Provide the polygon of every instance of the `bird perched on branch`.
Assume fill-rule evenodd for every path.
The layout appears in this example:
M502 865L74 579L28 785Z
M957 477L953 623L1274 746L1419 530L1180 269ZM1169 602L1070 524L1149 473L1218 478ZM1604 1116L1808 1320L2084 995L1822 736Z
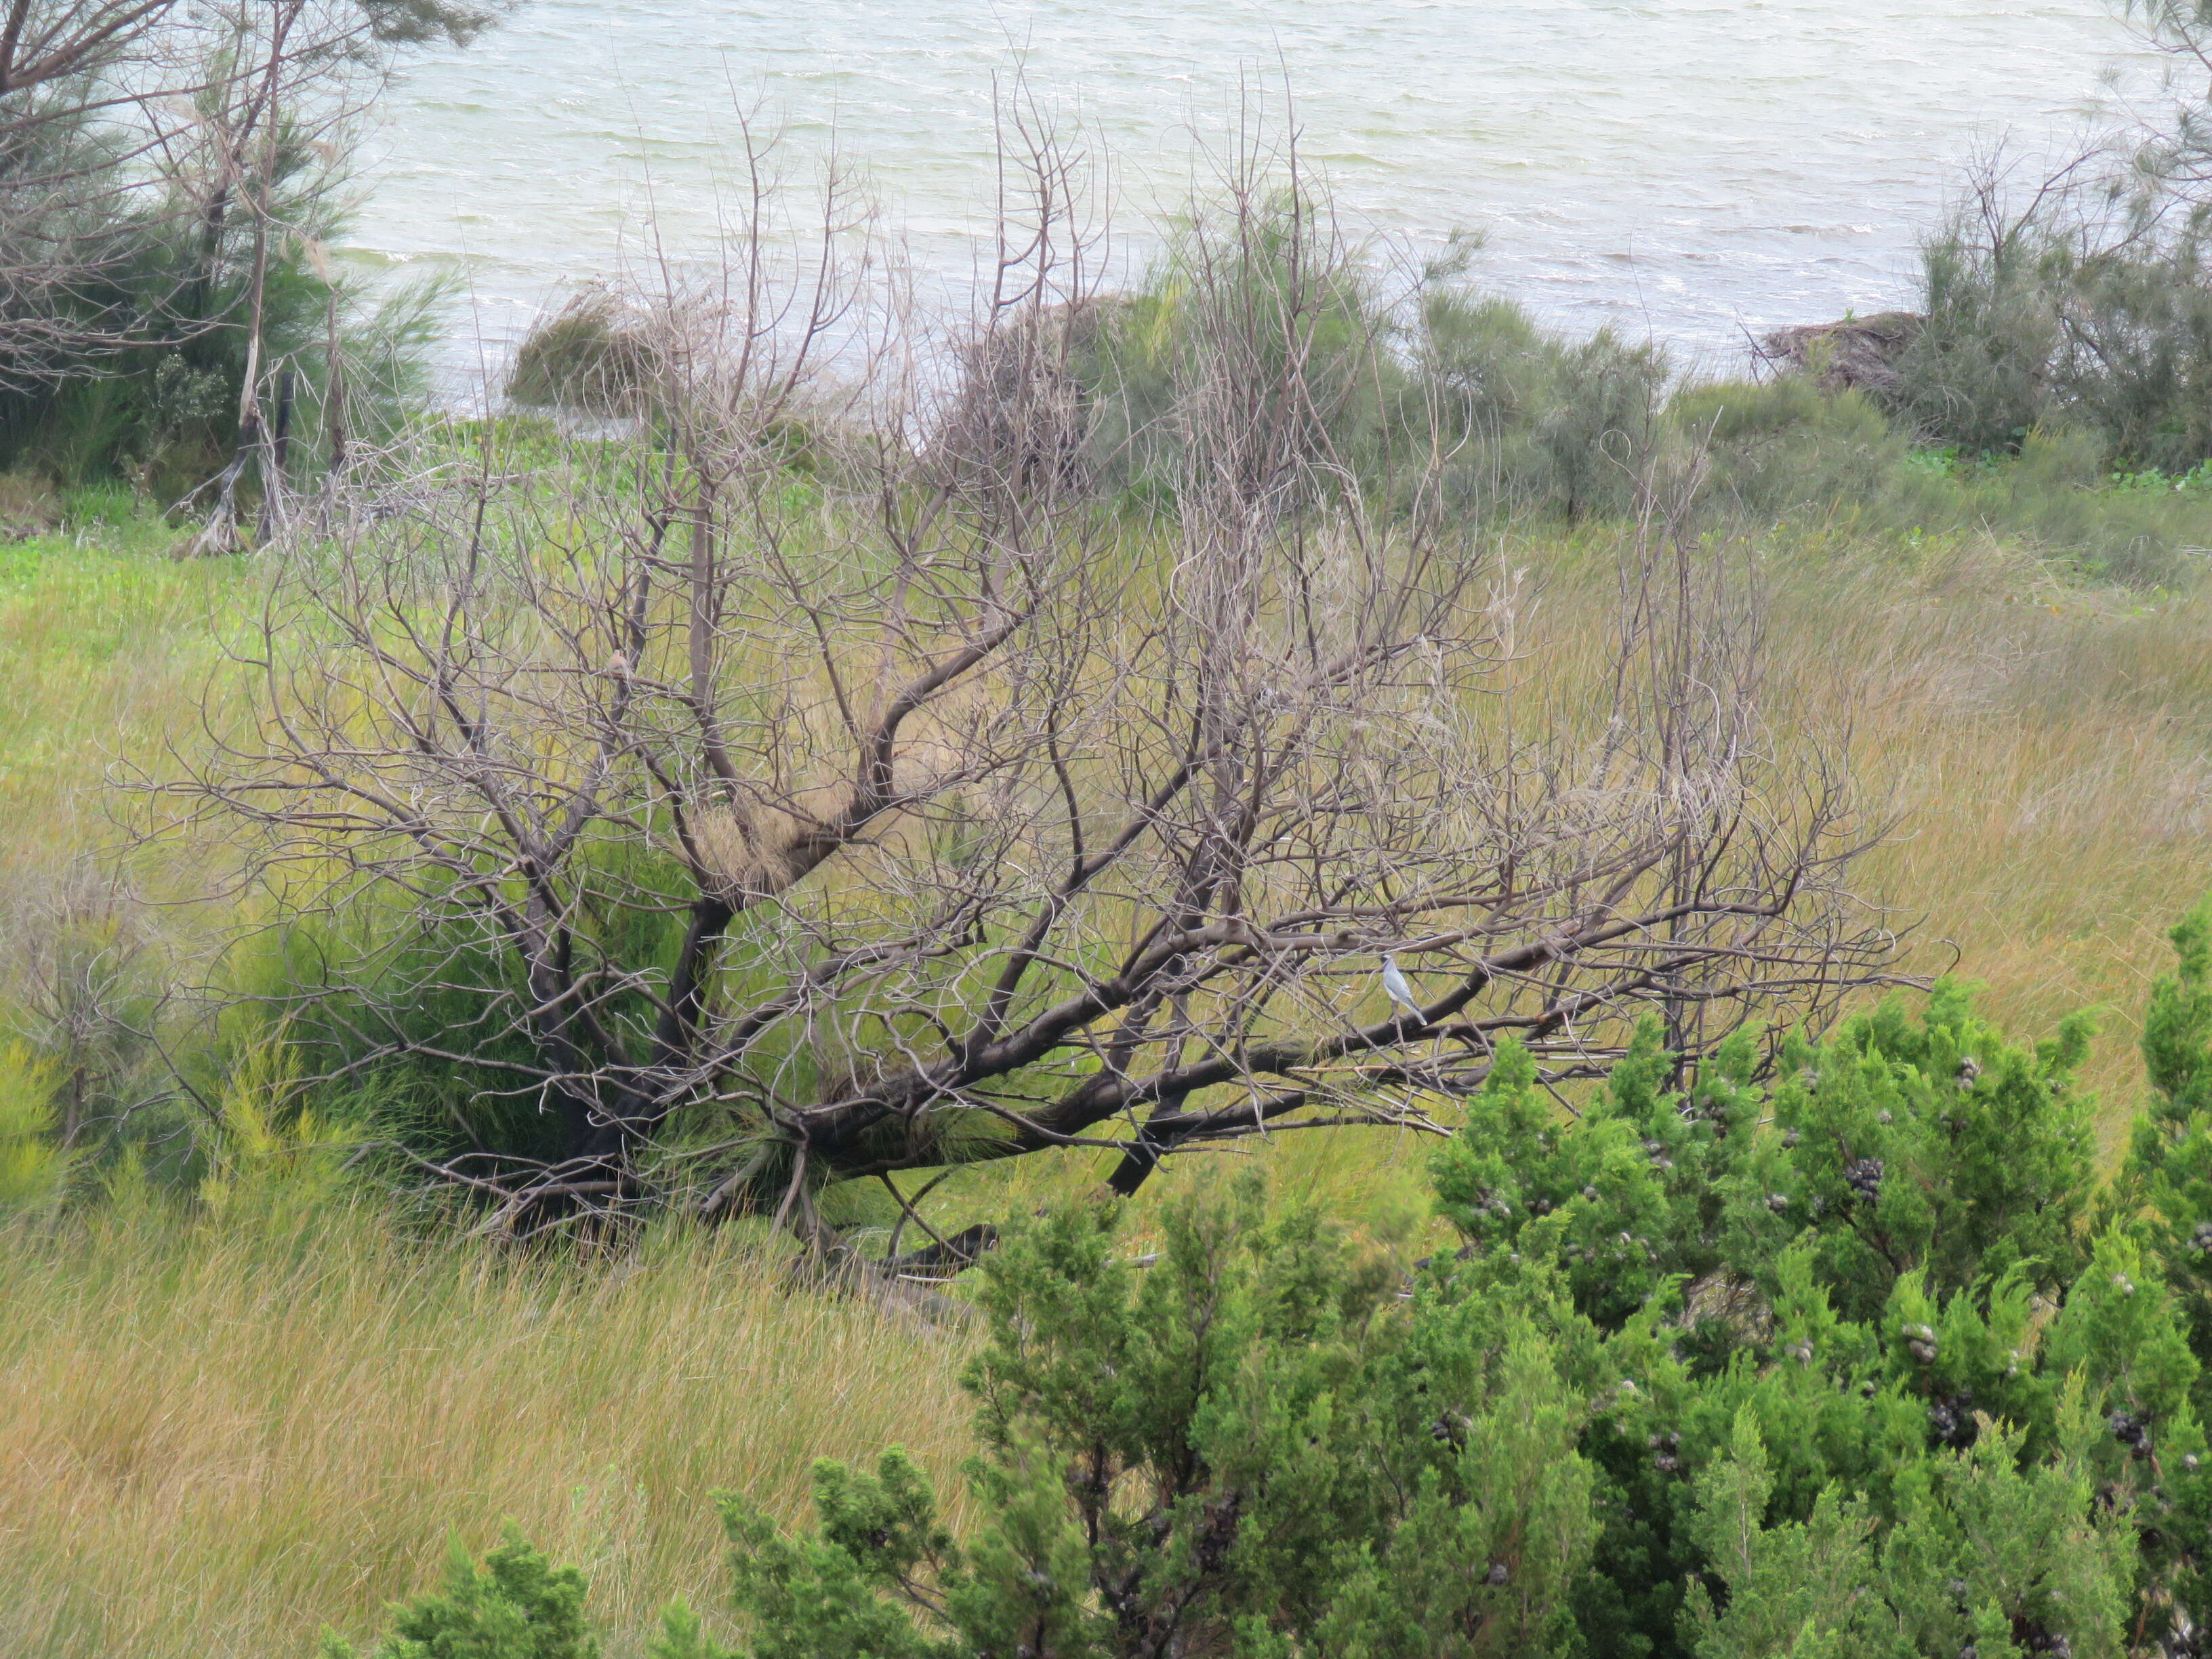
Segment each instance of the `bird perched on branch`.
M1402 1006L1418 1021L1425 1023L1426 1016L1414 997L1411 987L1390 953L1385 952L1381 955L1382 986L1393 1004Z

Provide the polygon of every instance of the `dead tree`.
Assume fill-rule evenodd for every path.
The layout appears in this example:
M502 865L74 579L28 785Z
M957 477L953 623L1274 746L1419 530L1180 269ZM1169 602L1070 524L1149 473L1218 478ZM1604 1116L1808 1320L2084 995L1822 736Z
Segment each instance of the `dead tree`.
M1418 499L1444 458L1407 444L1413 508L1382 512L1334 441L1353 251L1297 175L1241 166L1187 249L1172 440L1182 476L1175 506L1139 520L1090 497L1070 453L1072 363L1098 249L1070 149L1018 125L1024 197L966 360L989 366L988 398L935 386L894 305L871 288L863 216L834 187L800 229L757 156L750 215L715 285L663 293L641 436L526 466L497 438L416 479L404 512L356 515L333 543L296 546L240 653L260 683L258 722L176 788L258 848L252 873L324 967L273 999L332 1058L318 1080L422 1066L538 1115L555 1151L532 1161L489 1145L429 1160L520 1231L645 1200L770 1214L818 1250L840 1249L815 1204L822 1185L1073 1148L1107 1155L1100 1173L1125 1193L1173 1153L1327 1125L1433 1126L1437 1106L1479 1085L1498 1036L1517 1033L1558 1080L1601 1073L1641 1012L1656 1012L1689 1062L1745 1020L1815 1016L1881 969L1890 940L1846 882L1865 840L1838 761L1770 754L1758 714L1756 608L1660 489L1624 550L1620 638L1601 672L1528 659L1516 631L1521 592L1496 555ZM1388 1006L1376 982L1380 951L1395 951L1422 999L1419 1016ZM1350 348L1375 368L1389 345L1374 319Z

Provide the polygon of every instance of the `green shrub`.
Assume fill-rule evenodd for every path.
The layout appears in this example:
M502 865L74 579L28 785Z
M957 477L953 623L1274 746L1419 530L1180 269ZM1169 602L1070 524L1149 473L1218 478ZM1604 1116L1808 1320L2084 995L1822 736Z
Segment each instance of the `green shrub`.
M1545 462L1545 492L1571 520L1592 515L1629 512L1645 484L1644 472L1654 449L1659 413L1670 371L1666 354L1650 343L1638 345L1621 341L1607 326L1587 341L1556 348L1556 392L1552 404L1534 423L1534 441Z
M2144 1047L2157 1096L2120 1182L2094 1215L2087 1103L2071 1088L2087 1024L2024 1046L1979 1018L1957 985L1861 1015L1821 1042L1736 1040L1685 1077L1649 1027L1577 1113L1562 1113L1528 1054L1509 1038L1433 1169L1439 1207L1464 1244L1407 1270L1295 1206L1270 1211L1256 1182L1197 1191L1168 1211L1158 1255L1131 1260L1114 1204L1075 1205L1015 1225L981 1272L987 1340L968 1370L981 1452L966 1468L979 1525L956 1538L924 1474L895 1449L870 1473L818 1465L814 1527L787 1533L741 1497L721 1498L743 1637L733 1647L682 1605L665 1615L656 1659L998 1659L1220 1654L1244 1659L1601 1655L1683 1659L2188 1653L2211 1609L2212 1471L2197 1397L2204 1387L2212 1202L2212 901L2177 930L2180 969L2155 988ZM418 1605L395 1639L422 1641L526 1598L460 1565L434 1620Z
M0 1043L0 1212L46 1206L61 1198L76 1159L55 1138L58 1115L54 1103L61 1080L55 1067L37 1059L24 1042Z
M2182 1325L2198 1369L2194 1405L2200 1419L2212 1413L2212 898L2193 909L2172 934L2179 958L2176 971L2154 983L2142 1044L2154 1098L2136 1121L2130 1153L2108 1207L2128 1222L2176 1297Z
M1111 1212L1068 1211L1022 1231L986 1272L991 1343L970 1372L987 1455L969 1473L988 1522L966 1553L942 1530L927 1483L894 1454L872 1479L824 1466L817 1531L793 1539L732 1501L740 1607L763 1659L811 1659L892 1620L887 1654L1606 1654L1651 1655L2123 1653L2130 1630L2182 1629L2201 1592L2193 1547L2212 1509L2186 1309L2124 1219L2092 1231L2089 1106L2069 1085L2087 1038L2081 1020L2038 1046L2013 1043L1948 984L1913 1011L1899 1001L1846 1023L1825 1042L1780 1044L1771 1076L1749 1035L1683 1079L1649 1027L1577 1116L1560 1115L1527 1053L1506 1041L1462 1132L1434 1160L1439 1206L1466 1245L1415 1273L1406 1304L1310 1217L1268 1219L1251 1193L1178 1211L1161 1262L1142 1273L1114 1260ZM2212 1014L2153 1022L2211 1076Z
M1607 329L1579 341L1545 330L1518 304L1460 284L1461 261L1434 273L1404 306L1385 295L1332 223L1327 202L1297 186L1202 209L1135 293L1090 305L1070 335L1089 479L1122 501L1173 510L1191 483L1212 477L1224 459L1196 452L1191 440L1219 426L1283 434L1299 466L1396 505L1442 461L1443 501L1452 513L1480 520L1532 513L1576 519L1626 512L1658 448L1670 362L1656 345L1626 343ZM1237 407L1240 386L1289 384L1279 370L1293 356L1300 367L1297 392L1279 407ZM1280 480L1268 484L1270 500L1297 501L1299 491ZM972 367L963 410L978 392Z
M994 1341L973 1373L988 1458L975 1473L988 1513L1031 1517L1015 1582L1061 1585L1079 1561L1091 1589L1059 1604L1062 1638L1032 1650L1135 1655L1163 1605L1235 1652L1624 1652L1625 1656L1833 1653L2122 1652L2124 1632L2193 1605L2206 1485L2187 1316L2152 1255L2122 1224L2091 1231L2089 1106L2069 1085L2089 1034L2079 1021L2035 1047L2006 1040L1948 983L1915 1012L1895 1001L1818 1041L1781 1043L1770 1083L1749 1036L1681 1082L1649 1028L1577 1117L1563 1117L1510 1041L1437 1167L1437 1200L1468 1247L1418 1274L1407 1312L1395 1318L1313 1221L1267 1221L1254 1199L1184 1212L1142 1285L1110 1259L1110 1213L1063 1214L1020 1235L986 1281ZM794 1607L837 1603L864 1557L833 1558L852 1477L829 1474L817 1535L785 1540L738 1505L733 1529L753 1554L740 1607L787 1636ZM919 1622L913 1639L997 1653L980 1626ZM2198 1065L2212 1014L2154 1021ZM959 1606L957 1552L931 1543L943 1606ZM915 1571L903 1559L866 1569L885 1607ZM921 1540L934 1511L918 1508L888 1535ZM911 1490L911 1471L890 1463L872 1491ZM1510 1620L1468 1583L1522 1596ZM1515 1554L1532 1523L1552 1544Z
M2109 445L2095 430L2080 426L2029 428L2002 455L1912 447L1911 432L1860 392L1826 392L1803 375L1786 375L1764 384L1707 381L1678 389L1666 411L1672 443L1705 455L1706 508L1742 525L1801 524L1897 537L1908 544L1919 536L1993 532L2085 573L2142 586L2177 586L2191 577L2194 549L2212 539L2212 500L2194 482L2197 473L2113 472Z
M1435 1164L1441 1210L1478 1250L1527 1255L1557 1265L1581 1313L1607 1330L1619 1328L1673 1279L1731 1274L1775 1295L1786 1249L1807 1250L1850 1317L1875 1316L1903 1275L1917 1273L1944 1296L2019 1266L2039 1290L2067 1281L2080 1264L2076 1221L2091 1193L2090 1107L2069 1091L2069 1076L2087 1051L2087 1022L2073 1022L2039 1051L2015 1046L1974 1015L1964 990L1946 983L1913 1020L1898 1001L1844 1024L1825 1042L1784 1044L1778 1086L1755 1090L1749 1081L1759 1057L1748 1034L1727 1045L1683 1091L1666 1088L1671 1062L1648 1023L1581 1117L1562 1128L1526 1053L1506 1044L1462 1133Z
M1406 369L1390 349L1390 314L1356 247L1339 234L1328 200L1294 175L1277 188L1256 187L1197 206L1134 293L1094 303L1068 319L1066 363L1085 432L1083 473L1101 492L1136 506L1173 508L1191 489L1251 491L1273 511L1307 504L1354 475L1370 486L1388 476L1389 447L1402 435L1389 415ZM974 423L977 373L988 376L988 361L973 360L962 418Z
M2212 533L2212 498L2171 487L2165 466L2187 476L2196 440L2151 442L2128 436L2169 417L2095 412L2106 392L2080 376L2063 397L2051 390L2057 313L2032 327L2006 309L2054 304L2017 252L1977 264L1962 245L1930 263L1942 301L1933 325L1915 333L1903 390L1892 398L1821 389L1811 377L1677 383L1664 352L1603 331L1579 341L1546 329L1515 302L1439 276L1400 313L1348 274L1297 283L1284 273L1291 232L1264 225L1247 237L1249 321L1271 350L1295 343L1311 367L1303 447L1316 473L1354 480L1366 499L1401 511L1440 509L1464 522L1620 518L1650 489L1701 465L1700 509L1729 523L1830 526L1902 538L1992 530L2089 573L2143 586L2178 585ZM1194 317L1173 258L1139 293L1095 306L1071 359L1090 483L1126 504L1175 511L1193 461L1183 447L1194 410L1216 389L1218 365L1209 354L1221 319ZM2112 481L2115 454L2154 456L2123 486ZM2195 394L2173 392L2172 410L2196 410ZM1309 246L1301 270L1327 264Z
M2205 215L2141 192L2142 180L2051 181L2014 215L2004 212L2002 180L1983 179L1969 210L1938 229L1923 250L1923 322L1898 359L1897 407L1925 435L1973 453L2017 450L2033 432L2063 425L2090 431L2105 453L2142 465L2185 471L2212 454L2212 243Z
M582 1613L586 1585L574 1567L556 1568L510 1528L505 1543L488 1554L480 1568L456 1543L449 1560L444 1589L393 1610L392 1633L372 1650L368 1659L596 1659L600 1649ZM323 1659L357 1659L356 1650L333 1633L324 1640Z
M1447 1268L1427 1276L1407 1306L1388 1263L1355 1252L1308 1211L1267 1218L1255 1182L1226 1197L1195 1197L1169 1214L1162 1259L1146 1270L1117 1259L1118 1211L1072 1208L1017 1231L988 1263L981 1297L994 1337L969 1371L984 1451L967 1473L988 1520L964 1546L944 1532L927 1481L896 1451L869 1477L827 1463L817 1471L817 1528L789 1538L739 1499L724 1500L737 1554L737 1602L755 1629L755 1659L823 1659L862 1650L885 1656L1209 1652L1510 1655L1569 1650L1567 1594L1589 1547L1591 1472L1573 1449L1586 1407L1554 1340L1527 1311L1474 1299ZM680 1613L664 1643L670 1654L709 1651L682 1645Z
M1413 373L1395 417L1412 441L1437 441L1448 453L1444 496L1453 510L1482 518L1533 512L1577 519L1626 513L1633 504L1650 462L1662 446L1662 418L1671 369L1666 355L1654 345L1624 343L1608 328L1582 342L1546 331L1514 301L1457 288L1436 288L1422 295L1410 356Z
M1947 524L1955 519L1956 485L1915 460L1907 434L1862 392L1825 392L1809 377L1793 374L1765 383L1708 382L1684 386L1670 400L1667 416L1684 442L1702 447L1709 458L1710 498L1748 523L1845 517L1856 525L1876 530Z
M1897 407L1930 440L1975 453L2011 450L2055 414L2057 405L2050 371L2063 342L2058 306L2063 258L2027 225L2009 228L1984 242L1975 241L1963 224L1954 224L1931 238L1923 254L1923 323L1898 359Z

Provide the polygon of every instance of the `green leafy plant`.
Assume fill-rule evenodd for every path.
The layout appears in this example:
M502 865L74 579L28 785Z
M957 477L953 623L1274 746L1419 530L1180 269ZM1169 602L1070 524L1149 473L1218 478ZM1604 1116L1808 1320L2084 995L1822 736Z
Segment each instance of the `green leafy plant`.
M443 1589L393 1610L392 1634L369 1652L368 1659L597 1659L600 1646L584 1620L585 1581L574 1567L556 1567L511 1528L503 1544L489 1553L480 1566L457 1544L453 1547ZM333 1633L324 1639L323 1659L358 1659L357 1650Z

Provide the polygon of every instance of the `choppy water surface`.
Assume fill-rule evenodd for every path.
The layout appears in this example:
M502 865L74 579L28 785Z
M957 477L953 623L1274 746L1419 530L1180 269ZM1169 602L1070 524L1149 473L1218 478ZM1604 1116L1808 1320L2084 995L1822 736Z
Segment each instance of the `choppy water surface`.
M1418 244L1468 227L1487 230L1485 276L1556 319L1589 327L1607 318L1712 354L1737 349L1746 330L1882 307L1905 297L1915 232L1937 211L1975 148L2009 131L2030 150L2063 143L2099 93L2099 77L2128 40L2096 0L533 0L513 21L470 50L417 64L392 100L352 252L362 262L457 261L486 337L504 341L569 282L618 266L650 204L664 245L684 253L712 243L736 102L765 102L803 155L838 149L863 162L927 275L956 283L971 271L992 174L994 81L1021 54L1034 93L1085 121L1115 157L1120 224L1133 229L1189 179L1193 131L1218 131L1244 79L1292 88L1305 152L1369 225Z

